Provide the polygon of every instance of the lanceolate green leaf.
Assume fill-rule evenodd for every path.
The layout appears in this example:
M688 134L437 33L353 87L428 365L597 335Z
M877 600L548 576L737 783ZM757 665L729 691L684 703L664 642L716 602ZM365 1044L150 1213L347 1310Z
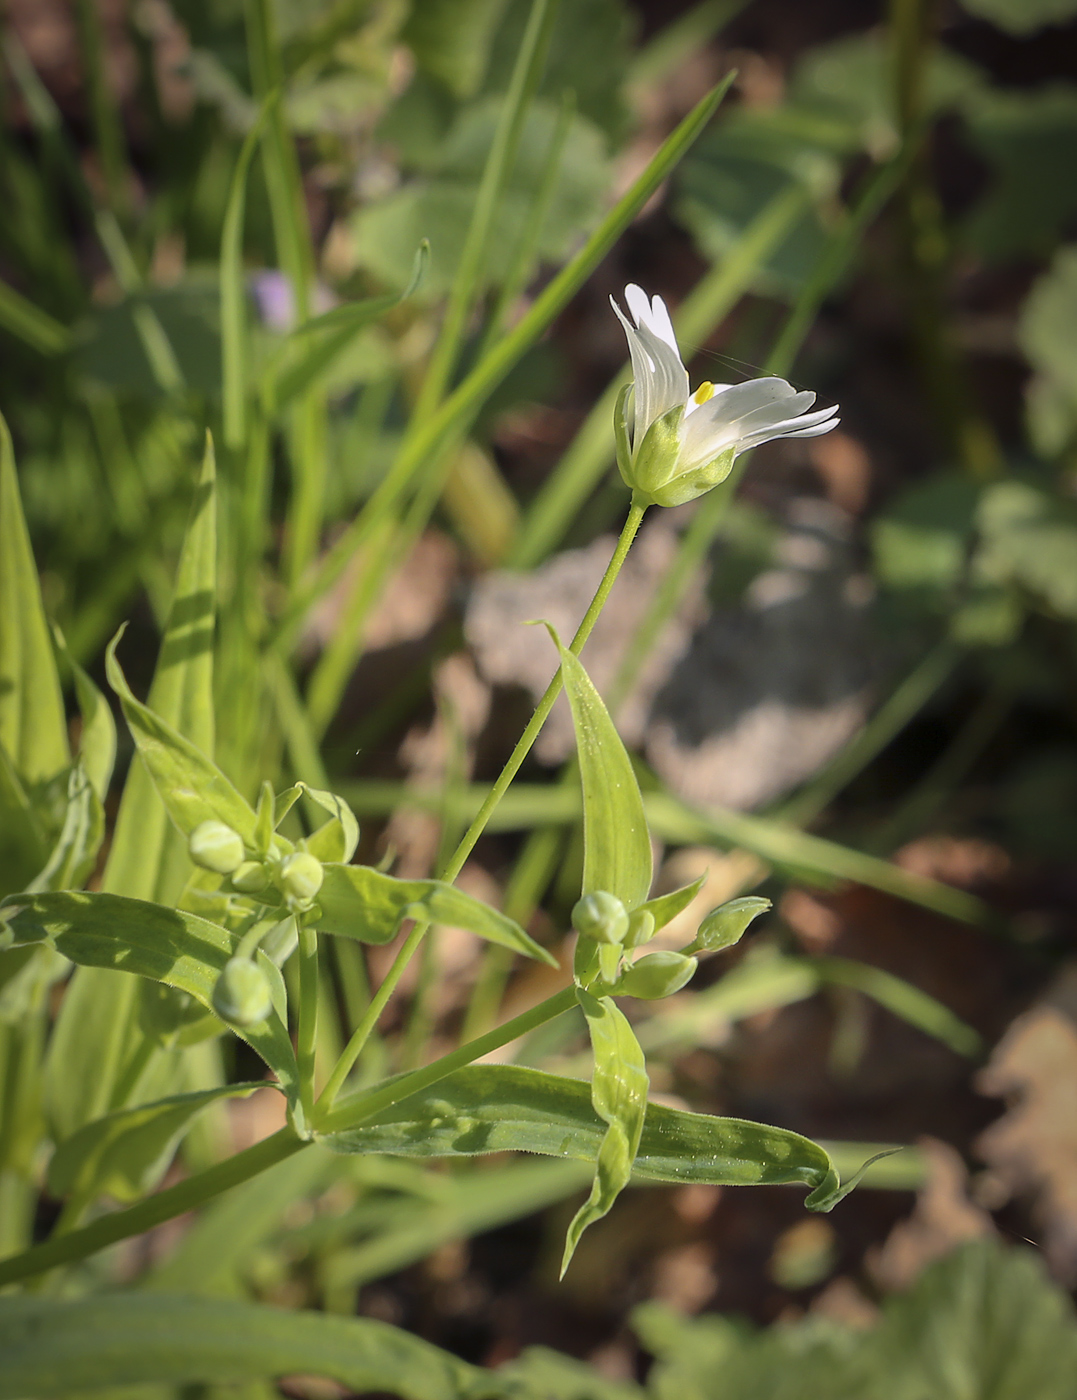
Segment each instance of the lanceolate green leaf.
M173 600L147 702L148 709L209 757L214 753L213 644L216 589L216 501L215 464L212 442L208 440L179 565ZM133 763L125 786L109 858L103 877L103 888L110 892L171 903L177 896L190 871L183 846L141 761Z
M330 814L332 819L312 834L307 843L307 849L324 862L348 862L354 853L359 840L359 827L353 812L344 800L333 793L312 788L303 782L296 785L299 791L304 792L319 806Z
M233 1382L301 1373L327 1377L356 1392L388 1392L408 1400L461 1400L490 1375L396 1328L373 1320L291 1311L240 1301L125 1292L70 1301L36 1297L0 1299L0 1400L61 1400L82 1390L157 1382L178 1385Z
M64 822L56 842L44 866L26 888L33 891L79 889L92 872L105 832L105 818L103 804L80 761L70 769L67 790L67 804Z
M59 1199L72 1194L83 1201L104 1193L124 1204L138 1199L154 1188L173 1157L177 1145L196 1117L212 1103L224 1098L245 1097L261 1086L258 1082L225 1086L171 1097L156 1102L110 1114L86 1124L58 1146L49 1164L47 1180L50 1193Z
M333 1150L351 1153L383 1153L414 1157L452 1157L514 1150L595 1161L607 1128L592 1106L590 1086L584 1082L511 1065L475 1065L464 1067L367 1122L321 1138ZM770 1185L800 1183L812 1189L806 1203L814 1210L829 1210L840 1188L837 1174L824 1148L792 1131L749 1121L686 1112L649 1102L632 1173L644 1180L729 1185Z
M11 438L6 423L0 418L0 741L21 781L29 790L55 777L70 761L65 714L50 634L41 596L37 572L21 506Z
M652 852L641 793L628 755L602 700L577 657L563 647L554 630L549 630L561 653L562 674L573 717L583 798L584 849L583 894L603 889L619 897L630 913L646 900L652 880Z
M593 1109L608 1126L596 1158L596 1171L591 1193L568 1226L561 1267L563 1277L585 1228L607 1214L622 1189L629 1183L645 1119L649 1086L644 1055L626 1018L610 998L596 998L580 987L576 995L586 1017L594 1054L594 1068L591 1095Z
M655 921L655 930L660 930L687 907L701 890L706 879L706 875L702 875L691 883L645 902L638 908L651 914Z
M435 880L400 880L366 866L334 864L324 867L324 881L316 899L321 910L318 926L325 931L376 944L390 942L404 917L422 918L430 922L466 928L495 943L556 966L556 960L510 918L451 885Z
M110 644L106 653L106 671L111 685L118 695L141 758L171 819L184 834L189 835L201 822L215 818L227 824L252 848L256 845L256 813L228 779L199 748L147 706L140 703L132 694L115 655L120 633Z
M78 965L134 973L185 991L211 1011L213 986L238 942L238 936L192 914L110 894L65 892L11 898L0 906L0 912L15 946L45 941ZM290 1100L297 1089L296 1061L289 1036L275 1009L263 1023L238 1031L277 1075Z

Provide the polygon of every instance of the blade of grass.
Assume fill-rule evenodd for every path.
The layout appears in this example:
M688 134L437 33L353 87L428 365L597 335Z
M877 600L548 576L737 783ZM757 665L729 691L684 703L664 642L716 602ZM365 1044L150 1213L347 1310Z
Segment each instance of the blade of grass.
M68 328L13 289L5 282L0 281L0 326L39 353L46 356L56 356L70 348L72 337Z
M482 403L565 306L701 132L728 89L733 75L729 75L692 110L664 143L626 194L620 199L578 253L544 289L526 314L466 376L401 452L364 509L324 557L307 587L297 590L291 605L280 621L276 645L291 648L300 623L310 606L336 581L354 555L379 529L421 464L431 462L460 434Z

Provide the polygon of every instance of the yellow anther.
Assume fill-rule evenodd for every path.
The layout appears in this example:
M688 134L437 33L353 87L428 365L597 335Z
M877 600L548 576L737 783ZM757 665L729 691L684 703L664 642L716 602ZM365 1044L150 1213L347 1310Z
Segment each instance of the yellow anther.
M705 403L713 397L715 392L715 385L710 381L703 381L697 388L692 396L693 400L697 405L701 405Z

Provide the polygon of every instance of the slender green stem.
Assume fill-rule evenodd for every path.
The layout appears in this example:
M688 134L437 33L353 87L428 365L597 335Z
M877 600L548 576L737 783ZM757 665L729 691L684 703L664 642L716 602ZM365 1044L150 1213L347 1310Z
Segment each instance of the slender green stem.
M559 667L513 751L449 863L444 878L450 882L455 880L492 814L533 745L562 688L562 675ZM647 505L634 498L616 548L597 591L569 647L572 654L579 655L608 597L642 521Z
M454 277L442 326L415 407L414 424L422 423L441 401L457 362L470 315L483 281L483 264L488 255L494 221L514 163L527 112L538 85L558 8L558 0L532 0L530 15L502 107L502 111L478 189L464 245Z
M231 1187L251 1178L308 1145L288 1127L225 1161L131 1207L102 1217L81 1228L33 1247L18 1255L0 1261L0 1287L86 1257L121 1240L135 1236L205 1203Z
M300 926L299 931L299 962L300 988L297 1036L297 1059L302 1107L306 1124L310 1124L314 1103L314 1088L318 1023L319 977L318 940L315 929Z
M329 1111L347 1076L366 1044L411 958L419 946L429 926L427 921L418 919L409 933L361 1020L349 1040L314 1106L317 1113Z
M319 1125L319 1132L329 1133L355 1126L420 1092L457 1070L517 1039L576 1005L576 988L572 984L531 1009L425 1067L344 1101L325 1115Z

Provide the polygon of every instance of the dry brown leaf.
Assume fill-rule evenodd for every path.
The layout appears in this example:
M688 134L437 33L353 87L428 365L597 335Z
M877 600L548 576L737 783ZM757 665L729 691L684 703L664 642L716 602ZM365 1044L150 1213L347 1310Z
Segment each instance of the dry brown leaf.
M869 1268L876 1281L887 1290L908 1288L929 1263L946 1255L963 1242L992 1234L995 1229L990 1216L968 1198L968 1172L959 1154L949 1145L931 1138L923 1138L919 1144L927 1165L927 1175L911 1215L894 1226L885 1242L869 1261Z
M1047 1261L1054 1275L1069 1286L1077 1281L1077 1025L1058 1007L1043 1002L1015 1020L977 1079L980 1092L1007 1098L1009 1109L979 1137L976 1150L1012 1194L1035 1195L1034 1218L1042 1231Z

